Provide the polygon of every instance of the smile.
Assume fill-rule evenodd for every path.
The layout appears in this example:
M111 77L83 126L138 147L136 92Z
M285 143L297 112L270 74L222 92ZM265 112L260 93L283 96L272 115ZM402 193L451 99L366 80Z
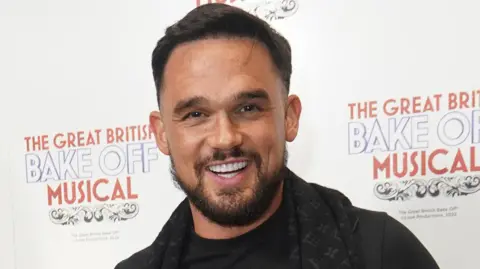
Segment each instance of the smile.
M239 161L237 162L233 162L208 166L208 170L222 177L227 178L231 178L235 176L248 166L248 162L246 161Z

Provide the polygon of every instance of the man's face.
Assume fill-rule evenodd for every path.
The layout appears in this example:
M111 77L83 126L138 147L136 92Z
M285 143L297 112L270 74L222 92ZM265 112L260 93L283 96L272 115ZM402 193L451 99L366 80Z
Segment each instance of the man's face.
M160 112L151 112L150 121L155 130L158 147L165 154L170 155L174 178L200 212L213 221L226 226L247 225L260 218L279 189L286 161L286 141L291 141L296 137L301 106L297 96L287 97L280 77L265 47L248 39L228 39L220 38L196 41L181 45L173 51L166 65L163 79Z

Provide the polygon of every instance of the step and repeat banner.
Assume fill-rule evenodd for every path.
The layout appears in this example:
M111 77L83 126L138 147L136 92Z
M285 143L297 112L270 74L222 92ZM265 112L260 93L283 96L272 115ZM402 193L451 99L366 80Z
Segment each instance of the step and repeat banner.
M151 52L166 28L194 7L210 2L205 0L146 1L49 1L18 0L0 3L0 17L2 26L2 119L5 123L1 141L3 179L0 190L2 219L0 247L8 258L1 260L0 267L8 269L113 268L116 263L151 243L184 195L174 187L169 171L169 159L158 151L147 123L149 112L156 109L155 91L150 68ZM478 1L425 1L238 0L222 1L241 7L268 21L292 43L294 68L291 91L300 96L304 106L299 137L289 145L290 156L289 167L307 180L341 190L358 206L387 212L410 228L432 253L442 269L476 269L476 244L480 239L476 228L480 222L480 105L480 41L478 16L480 5Z

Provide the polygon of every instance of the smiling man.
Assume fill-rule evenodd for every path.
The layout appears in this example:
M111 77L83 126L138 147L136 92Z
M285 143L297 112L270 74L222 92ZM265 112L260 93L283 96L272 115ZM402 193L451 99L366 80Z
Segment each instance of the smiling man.
M297 135L302 107L299 97L289 93L292 68L289 42L260 19L238 8L220 4L208 4L197 8L166 30L153 52L152 64L159 109L151 113L150 120L159 149L170 158L173 179L185 193L187 197L176 209L152 245L117 264L116 269L136 269L265 268L380 269L409 268L433 269L438 267L429 253L410 231L385 213L368 211L354 207L346 197L337 191L304 181L287 168L287 142L293 141Z

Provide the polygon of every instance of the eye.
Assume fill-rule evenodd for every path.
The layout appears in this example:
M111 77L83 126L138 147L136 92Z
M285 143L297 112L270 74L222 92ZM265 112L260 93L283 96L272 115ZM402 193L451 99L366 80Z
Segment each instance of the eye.
M198 118L204 116L204 114L200 112L196 111L192 111L194 112L191 112L185 115L183 119L194 118Z
M190 116L193 117L199 117L203 115L201 112L196 111L194 112L189 113Z
M250 112L257 111L259 110L258 106L251 104L243 106L240 110L240 112Z

